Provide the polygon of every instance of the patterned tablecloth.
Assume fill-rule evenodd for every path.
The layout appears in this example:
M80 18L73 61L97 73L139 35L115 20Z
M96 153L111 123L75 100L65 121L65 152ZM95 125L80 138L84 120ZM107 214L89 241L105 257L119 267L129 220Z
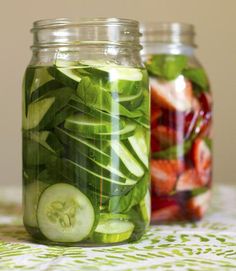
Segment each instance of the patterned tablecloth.
M157 270L166 271L164 270L198 271L211 270L213 271L236 270L236 187L220 186L215 189L211 208L204 220L196 224L167 225L157 226L151 226L147 233L140 242L120 246L93 248L67 247L41 245L33 243L29 236L25 231L22 225L20 203L20 191L14 188L6 188L0 187L0 270L5 270L9 271L14 270L61 271L65 270L74 271L92 270L99 271L112 271Z

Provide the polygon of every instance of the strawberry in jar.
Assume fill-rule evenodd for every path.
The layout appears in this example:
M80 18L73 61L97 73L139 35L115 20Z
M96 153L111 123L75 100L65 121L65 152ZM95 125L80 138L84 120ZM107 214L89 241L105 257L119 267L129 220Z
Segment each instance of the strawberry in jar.
M205 213L209 205L212 180L212 97L207 76L205 71L194 55L194 29L192 25L179 23L149 23L141 25L141 30L143 34L142 42L143 48L143 59L149 74L151 94L151 173L152 199L152 223L187 220L192 221L201 219Z

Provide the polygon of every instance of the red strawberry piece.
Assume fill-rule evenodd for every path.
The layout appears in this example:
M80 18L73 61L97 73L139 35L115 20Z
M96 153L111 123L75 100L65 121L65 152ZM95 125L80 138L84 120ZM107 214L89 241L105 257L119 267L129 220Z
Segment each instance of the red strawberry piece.
M177 174L180 174L184 171L185 167L185 162L183 160L179 159L177 160L169 160L169 162L172 166L174 170Z
M185 112L183 111L188 111L190 110L192 106L192 102L193 94L191 82L186 80L183 76L178 76L175 80L171 81L158 80L153 78L150 79L152 101L164 108L166 108L170 110L174 110Z
M208 191L202 194L192 197L187 203L187 213L190 218L194 220L198 220L202 218L206 212L206 211L208 208L210 202L211 194L210 190L208 190Z
M199 138L197 139L196 139L193 145L193 159L195 167L200 177L206 177L206 173L210 170L212 161L212 157L211 152L209 148L204 140L200 138ZM208 181L208 178L201 178L204 186Z
M155 106L152 106L151 113L151 123L153 124L155 121L157 123L158 118L160 117L162 113L160 109L158 108L154 109Z
M154 130L153 128L152 133L156 139L161 143L159 144L165 148L169 147L173 145L176 145L176 143L182 143L184 138L182 137L184 137L183 133L177 131L169 127L161 125L158 125Z
M156 138L152 135L151 136L151 151L153 152L157 152L161 150L161 147L159 143Z
M152 223L159 222L164 222L162 221L169 222L179 220L180 220L182 216L181 213L181 209L179 205L170 205L170 206L162 208L158 210L152 212L152 216L151 219Z
M192 108L193 110L186 115L185 118L185 123L184 127L185 131L185 138L189 138L189 137L193 131L196 126L200 113L200 105L197 99L195 98L193 98L192 103Z
M202 114L205 115L212 112L212 107L213 103L212 101L212 97L209 93L205 92L206 93L202 93L199 98L199 101L201 105L202 110Z
M185 171L179 176L176 187L176 191L187 191L192 190L196 188L198 188L202 186L202 183L196 170L194 169L189 169Z
M153 190L152 192L151 202L152 204L152 209L153 211L159 209L161 209L165 207L169 207L169 206L178 204L177 199L169 195L162 195L157 196Z
M174 188L176 183L177 177L177 175L174 169L174 168L168 160L151 160L151 179L152 185L154 192L160 195L161 194L167 194L171 192Z
M200 116L197 121L197 124L195 128L195 134L203 136L207 136L210 133L212 121L210 117L208 120L208 118Z

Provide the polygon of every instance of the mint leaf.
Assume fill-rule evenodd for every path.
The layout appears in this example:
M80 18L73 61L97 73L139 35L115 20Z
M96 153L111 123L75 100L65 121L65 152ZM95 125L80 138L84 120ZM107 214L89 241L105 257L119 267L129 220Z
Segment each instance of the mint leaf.
M125 116L130 118L134 118L138 117L142 115L142 113L138 111L134 111L132 112L128 110L118 102L114 100L109 92L103 87L101 82L96 82L92 81L89 77L83 77L78 86L76 93L82 103L83 103L87 106L90 106L103 111L116 115L120 115Z
M150 62L146 64L147 69L150 74L156 76L169 80L173 80L179 76L186 67L187 65L187 56L181 55L155 55L150 61Z
M209 87L208 80L207 76L205 72L202 68L189 68L183 71L183 75L188 79L194 83L199 87L200 87L200 91L208 91Z
M190 149L192 145L192 140L188 140L181 144L176 145L162 151L152 153L152 158L161 159L175 159L181 157L183 157Z
M117 196L111 197L110 201L109 202L109 211L112 212L122 213L123 212L128 212L132 207L136 205L143 199L146 194L148 187L147 176L148 175L144 176L142 180L141 180L136 184L132 190L130 190L128 194L121 196Z

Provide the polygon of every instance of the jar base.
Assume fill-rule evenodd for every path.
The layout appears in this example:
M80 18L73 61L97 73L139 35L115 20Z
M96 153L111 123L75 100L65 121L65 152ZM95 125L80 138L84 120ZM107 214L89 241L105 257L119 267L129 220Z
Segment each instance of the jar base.
M142 235L140 234L136 236L130 238L129 240L120 242L110 243L98 243L88 240L85 241L87 242L83 242L67 243L57 242L51 241L46 239L39 229L35 227L31 227L27 225L24 225L24 226L26 230L32 238L32 242L39 244L47 245L50 246L54 246L81 247L103 247L118 246L136 242L136 241L140 240L143 235L145 232L145 230L144 230Z

